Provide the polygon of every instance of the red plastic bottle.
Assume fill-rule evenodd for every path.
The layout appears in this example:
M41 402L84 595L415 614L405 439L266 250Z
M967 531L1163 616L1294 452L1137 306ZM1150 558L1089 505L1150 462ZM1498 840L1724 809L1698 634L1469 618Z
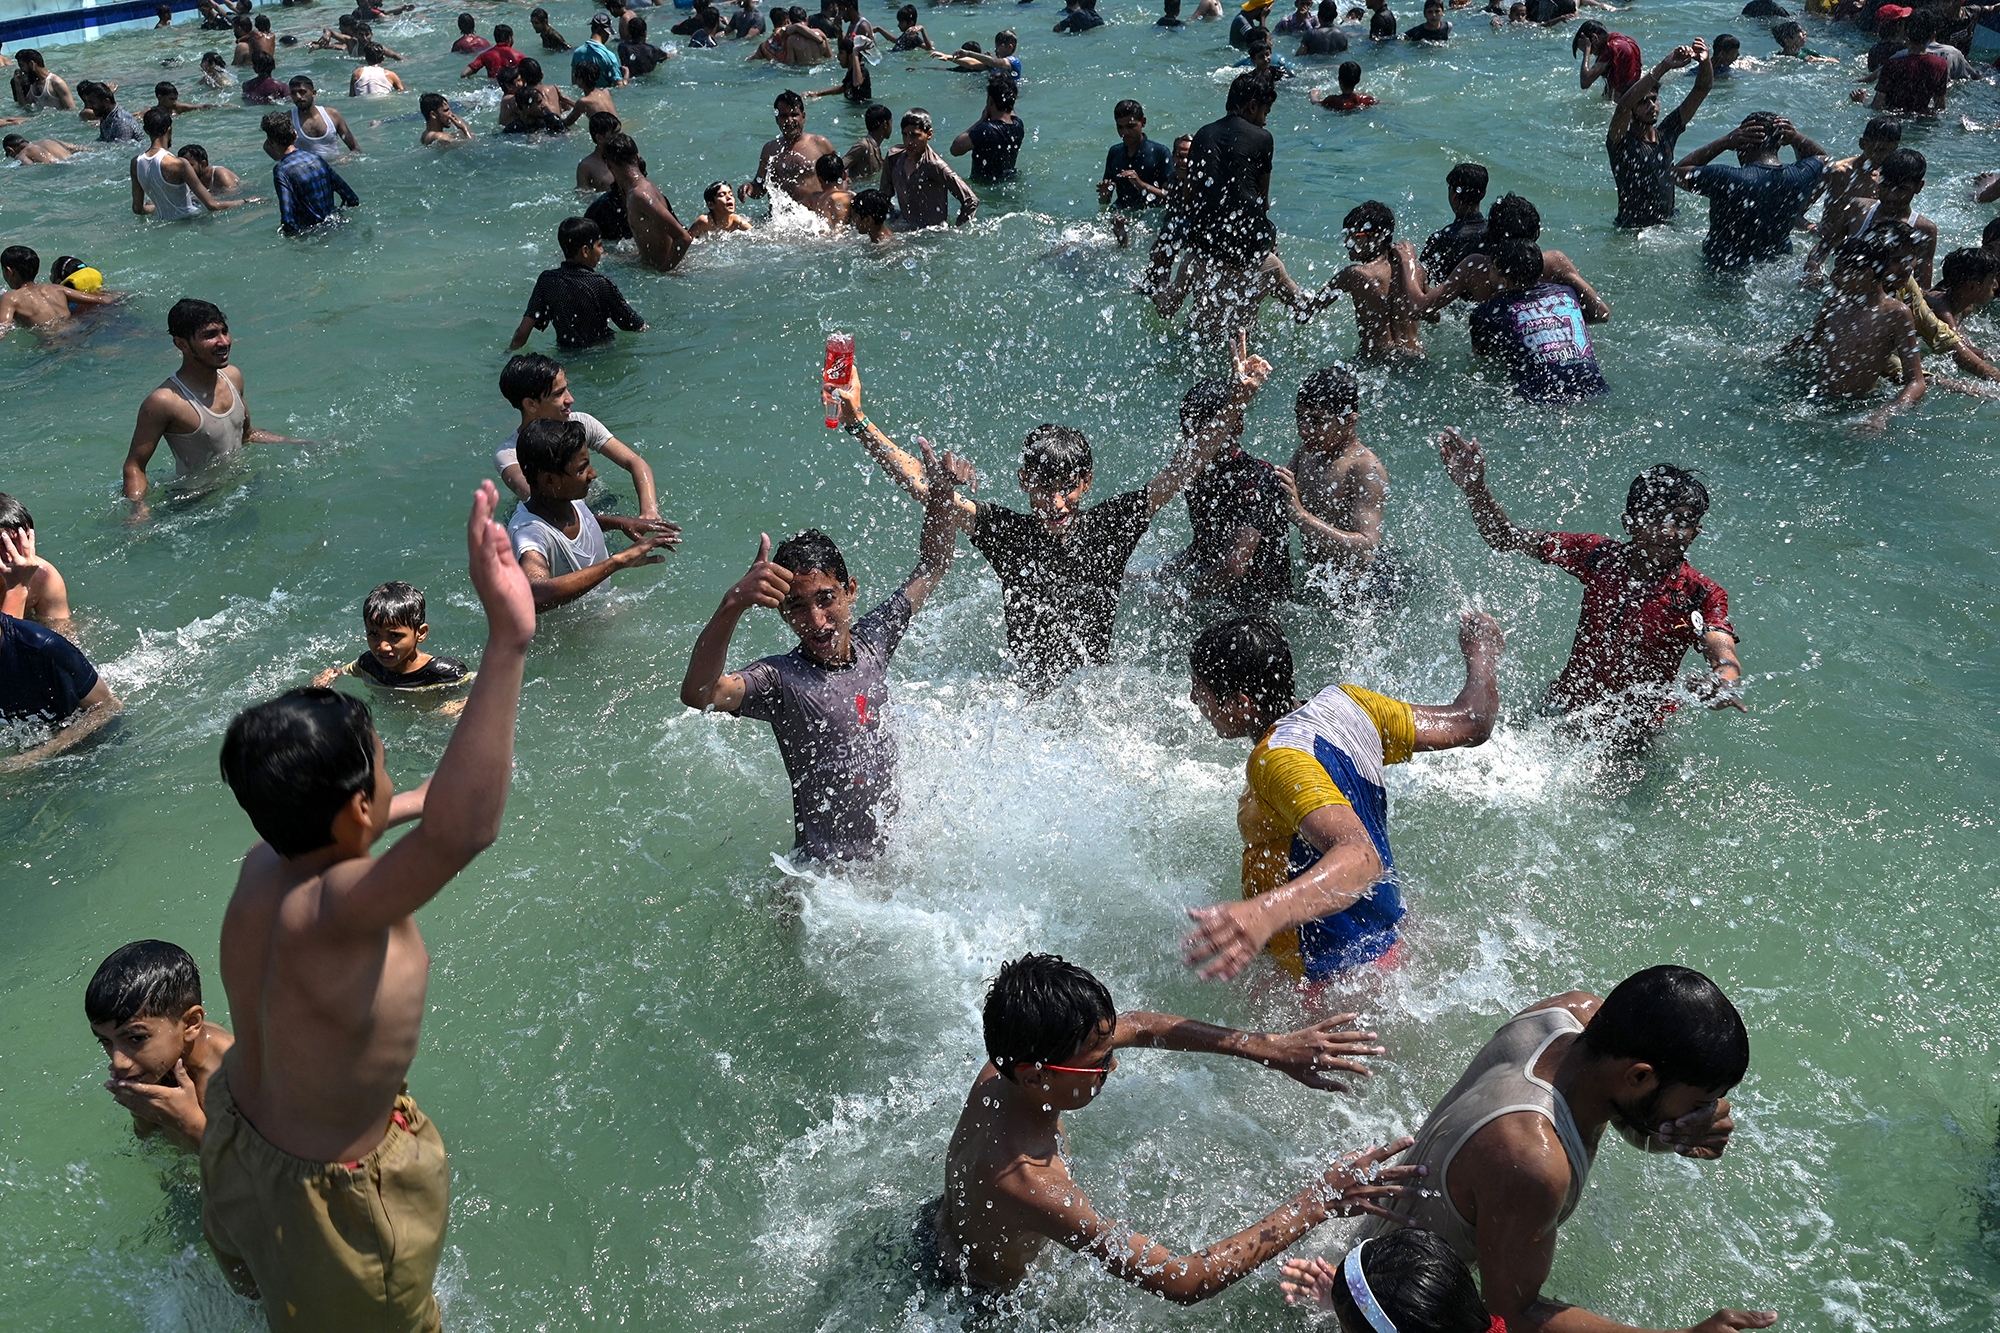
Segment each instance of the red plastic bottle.
M827 340L824 376L824 387L828 393L849 386L853 377L854 338L851 334L835 333ZM829 401L829 414L824 421L828 428L838 427L840 419L837 406Z

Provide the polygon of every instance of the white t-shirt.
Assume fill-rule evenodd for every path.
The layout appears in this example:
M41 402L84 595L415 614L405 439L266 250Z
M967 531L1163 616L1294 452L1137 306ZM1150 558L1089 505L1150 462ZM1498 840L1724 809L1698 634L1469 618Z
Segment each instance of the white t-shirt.
M591 451L602 453L604 444L613 438L612 433L595 417L583 412L571 411L569 419L584 426L587 446ZM494 456L496 470L503 472L507 467L518 465L517 451L518 429L506 437Z
M526 501L519 504L508 521L507 530L517 560L528 550L538 551L546 561L552 576L564 576L607 561L610 557L601 525L582 501L572 501L581 526L574 540L532 513Z

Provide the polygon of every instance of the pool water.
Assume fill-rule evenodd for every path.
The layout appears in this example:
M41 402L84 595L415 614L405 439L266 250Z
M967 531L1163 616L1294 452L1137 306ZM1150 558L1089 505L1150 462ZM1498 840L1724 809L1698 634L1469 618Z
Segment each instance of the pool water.
M1256 1220L1338 1151L1412 1129L1503 1015L1541 997L1677 960L1717 977L1754 1033L1736 1146L1715 1166L1607 1149L1562 1243L1548 1291L1645 1327L1688 1325L1721 1305L1778 1309L1784 1328L1989 1330L2000 1318L1995 1166L1996 739L1994 403L1937 391L1875 438L1799 399L1771 355L1814 311L1789 264L1725 282L1699 268L1705 205L1638 237L1614 232L1601 97L1577 91L1567 32L1493 31L1466 12L1448 49L1357 51L1379 106L1352 118L1320 114L1293 80L1272 116L1281 253L1302 282L1334 274L1346 209L1381 198L1413 240L1448 220L1442 176L1465 159L1527 196L1615 313L1595 334L1611 396L1567 414L1521 408L1471 361L1459 314L1428 332L1429 364L1367 380L1363 433L1391 474L1387 532L1418 573L1408 605L1368 619L1287 609L1305 683L1349 681L1424 702L1456 691L1456 611L1481 605L1507 627L1503 725L1485 748L1420 759L1392 777L1394 839L1412 919L1408 965L1364 1003L1391 1052L1360 1096L1330 1096L1217 1059L1135 1054L1070 1127L1078 1179L1100 1209L1186 1252ZM822 416L814 386L827 333L852 331L871 413L905 443L919 431L980 465L983 493L1008 498L1021 435L1047 419L1090 435L1100 496L1136 486L1168 457L1177 395L1216 365L1126 291L1144 253L1116 248L1094 200L1116 99L1141 97L1162 142L1218 116L1234 53L1216 24L1163 34L1137 0L1106 0L1107 27L1059 39L1046 1L923 14L939 45L1023 29L1022 179L988 191L976 226L874 253L797 220L700 248L672 275L606 264L653 330L567 361L577 402L649 459L686 548L543 620L527 668L514 789L503 837L420 916L435 962L414 1091L450 1145L455 1199L441 1294L453 1329L945 1330L963 1311L914 1289L902 1245L979 1061L982 981L1027 948L1056 951L1099 972L1122 1005L1285 1029L1312 1016L1260 966L1246 984L1200 984L1178 962L1185 907L1236 895L1241 744L1216 741L1187 701L1185 614L1128 598L1112 663L1031 704L1005 679L995 577L969 550L911 629L894 674L905 795L892 853L866 870L789 873L789 795L767 727L685 711L677 689L694 636L767 533L819 526L842 542L870 606L912 568L919 515ZM0 1303L13 1330L256 1328L202 1250L193 1164L131 1138L80 1012L84 981L114 946L152 935L192 949L223 1023L215 934L250 829L215 770L232 714L360 651L359 601L391 577L429 592L432 651L476 654L481 620L464 573L463 512L514 418L494 384L535 273L553 265L580 142L493 138L494 92L456 78L451 7L382 24L410 93L351 103L341 60L286 51L278 72L315 74L366 150L339 168L364 200L338 235L284 242L268 204L177 227L130 216L123 152L0 173L0 239L93 262L132 303L61 337L0 339L0 488L25 500L78 608L80 639L128 707L103 743L0 785L0 993L15 1035L0 1047ZM1689 712L1636 764L1561 742L1531 707L1567 653L1579 593L1560 573L1487 552L1436 460L1435 430L1451 423L1485 440L1495 492L1524 524L1613 533L1629 477L1662 459L1703 468L1716 500L1693 561L1731 591L1751 713ZM201 486L175 487L157 464L152 521L128 524L118 473L138 400L176 367L164 313L183 294L227 310L257 425L315 443L257 448ZM690 219L709 180L749 177L779 88L830 87L839 75L746 65L737 47L685 53L615 99L661 186ZM1062 1254L1020 1293L1023 1328L1268 1330L1293 1323L1268 1271L1195 1311L1172 1308ZM1860 39L1813 31L1847 65L1744 73L1715 90L1684 149L1769 106L1841 155L1867 115L1846 100ZM1951 247L1977 241L1968 177L1995 161L1993 88L1973 84L1941 122L1908 133L1932 164L1922 201ZM1258 347L1276 365L1245 444L1285 460L1297 381L1353 347L1341 308L1302 329L1267 311ZM117 79L138 108L167 57L188 101L208 35L183 28L51 49L57 73ZM1757 56L1773 44L1733 7L1672 0L1615 16L1651 56L1725 26ZM935 113L941 143L979 116L981 81L884 59L877 96ZM448 721L392 702L376 708L397 782L420 781L447 743ZM178 133L270 193L251 110L192 114ZM417 92L459 96L481 138L449 154L418 149ZM775 616L754 614L737 637L737 662L790 645ZM861 117L823 99L808 124L846 147ZM1158 558L1186 541L1177 504L1140 548ZM580 41L590 7L555 3L555 24ZM608 469L608 504L634 512L629 480ZM270 10L281 33L331 14ZM526 10L479 3L481 31ZM85 137L51 112L32 134Z

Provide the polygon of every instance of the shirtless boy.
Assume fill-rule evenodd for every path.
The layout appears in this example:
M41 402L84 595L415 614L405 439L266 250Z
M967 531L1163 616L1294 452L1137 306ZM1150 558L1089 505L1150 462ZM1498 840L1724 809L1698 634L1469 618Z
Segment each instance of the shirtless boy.
M1357 330L1356 358L1366 361L1397 361L1423 358L1419 317L1410 299L1411 289L1422 290L1424 275L1415 257L1394 244L1394 216L1387 206L1371 199L1350 211L1343 220L1346 249L1355 262L1337 273L1329 289L1346 293L1353 303ZM1417 267L1412 282L1403 282L1396 270L1405 264Z
M198 1153L206 1124L205 1106L210 1082L234 1042L230 1032L206 1019L198 970L192 957L177 945L157 940L142 940L122 946L101 963L86 989L84 1007L92 1032L109 1061L110 1078L104 1086L116 1102L130 1112L134 1133L143 1140L157 1133L182 1151Z
M20 135L7 135L3 141L6 158L28 164L41 164L65 161L76 153L83 151L83 146L52 138L31 141Z
M813 167L819 186L818 192L808 197L805 202L810 210L836 228L847 223L855 195L847 178L847 170L844 159L837 153L829 153L822 156Z
M1951 349L1961 369L1987 380L2000 380L2000 367L1993 356L1970 343L1961 321L1991 303L2000 291L2000 256L1982 249L1967 247L1949 253L1942 263L1940 288L1927 297L1929 308L1937 320L1959 340Z
M622 198L626 219L642 262L663 272L674 268L685 255L692 238L657 187L648 178L640 161L637 144L623 132L610 136L601 147L603 159Z
M1559 716L1583 710L1623 709L1604 719L1621 729L1613 738L1638 744L1657 732L1677 707L1670 692L1686 652L1696 648L1707 661L1712 675L1693 686L1711 709L1744 708L1732 689L1742 678L1725 590L1688 564L1685 553L1698 537L1710 501L1706 488L1692 473L1663 463L1645 471L1630 483L1623 522L1630 539L1622 542L1600 535L1532 531L1512 524L1486 485L1484 456L1477 441L1448 428L1439 439L1448 478L1466 495L1480 535L1495 552L1519 552L1569 573L1585 585L1578 624L1568 662L1540 701L1542 713Z
M36 537L34 519L24 505L12 496L0 492L0 532L10 533L25 561L32 569L25 579L0 585L0 613L17 619L33 621L73 641L74 636L66 584L55 565L36 554Z
M1686 967L1656 966L1629 977L1604 998L1576 990L1537 1003L1503 1025L1424 1122L1411 1155L1436 1188L1419 1198L1406 1194L1387 1203L1392 1219L1363 1221L1357 1239L1363 1241L1413 1223L1437 1234L1478 1274L1486 1308L1513 1333L1635 1333L1632 1327L1543 1295L1555 1258L1558 1230L1576 1209L1607 1126L1640 1150L1713 1162L1728 1148L1735 1127L1726 1095L1744 1077L1749 1061L1749 1038L1739 1013L1710 979ZM1772 1326L1775 1313L1720 1309L1686 1333L1724 1333Z
M712 234L754 230L753 224L736 211L736 198L733 190L726 181L711 182L704 192L704 199L707 211L695 219L688 229L691 240L698 240Z
M122 294L109 292L85 293L69 287L36 281L41 264L38 254L28 247L16 245L0 250L0 273L8 290L0 294L0 337L16 325L46 329L71 318L76 308L110 304L122 299Z
M1902 123L1893 116L1874 116L1866 123L1860 136L1858 155L1829 164L1821 174L1825 209L1832 210L1853 196L1874 197L1882 161L1901 147Z
M1381 581L1371 577L1384 554L1380 538L1387 486L1386 470L1378 457L1358 440L1359 383L1345 367L1333 366L1314 371L1301 385L1295 399L1295 422L1300 443L1288 468L1277 473L1300 533L1305 561L1357 596L1371 593Z
M745 199L767 197L767 185L781 189L800 202L816 188L817 182L812 169L821 156L836 151L824 136L805 133L805 103L802 95L790 89L781 92L773 102L778 134L763 147L755 174L739 193Z
M246 855L221 931L221 970L238 1028L236 1043L210 1082L201 1163L204 1232L232 1286L264 1300L273 1329L439 1328L433 1284L448 1217L449 1174L441 1135L403 1089L420 1040L430 960L413 915L498 836L513 765L514 734L525 652L536 622L529 586L493 513L498 494L489 480L475 494L468 531L471 580L488 619L488 638L467 705L433 777L409 793L394 793L383 746L364 703L329 690L299 689L237 715L223 743L221 770L262 838ZM415 819L418 825L377 859L371 849L388 828Z
M1813 395L1835 401L1873 397L1882 378L1893 379L1899 386L1895 399L1868 417L1870 429L1881 429L1890 414L1916 404L1928 388L1921 363L1921 349L1911 308L1891 293L1911 276L1922 238L1905 224L1891 222L1847 240L1837 248L1828 293L1809 331L1784 345L1779 356L1802 354L1813 378Z
M620 131L622 127L619 117L610 113L593 113L586 122L592 146L591 152L578 161L576 172L576 190L584 192L599 193L611 189L615 182L611 172L602 160L602 145L606 139Z
M1418 314L1434 321L1449 304L1462 298L1478 305L1506 291L1510 285L1486 253L1473 253L1461 260L1443 282L1427 289L1413 288L1411 295ZM1538 242L1541 230L1539 212L1530 200L1511 193L1496 202L1488 212L1487 228L1482 245L1493 245L1506 240ZM1568 286L1575 291L1586 323L1601 323L1609 319L1610 309L1563 252L1544 249L1542 281ZM1407 264L1402 271L1411 279L1421 276L1421 268ZM1414 258L1414 251L1407 241L1398 243L1407 258Z
M451 106L447 98L437 93L424 93L419 100L419 108L424 120L424 128L420 135L420 145L448 147L471 140L471 134L468 125Z
M782 542L774 553L765 534L750 570L730 589L695 643L679 696L686 706L720 711L771 723L790 781L795 835L794 854L818 860L866 860L877 855L885 839L879 823L896 809L897 740L882 715L890 703L888 668L910 622L948 572L956 546L956 460L921 441L927 490L917 567L897 590L857 622L853 614L859 587L834 541L813 529ZM724 671L731 641L740 619L754 607L775 609L799 641L793 652L757 660L738 672Z
M1817 286L1821 279L1821 266L1826 256L1848 239L1889 223L1908 223L1920 237L1914 276L1922 291L1933 286L1938 229L1933 219L1913 212L1914 197L1923 190L1927 167L1926 158L1916 150L1899 148L1885 155L1878 167L1873 191L1849 193L1839 204L1829 204L1821 217L1816 243L1805 262L1803 277L1808 285Z
M1030 953L1002 968L989 989L982 1016L988 1060L976 1077L946 1153L944 1192L918 1221L918 1242L936 1244L936 1279L983 1293L1000 1293L1017 1286L1051 1241L1092 1259L1115 1277L1184 1306L1197 1304L1245 1277L1331 1216L1385 1215L1382 1203L1417 1192L1412 1183L1422 1174L1409 1167L1378 1165L1408 1148L1410 1139L1345 1155L1262 1219L1234 1235L1184 1256L1097 1212L1070 1172L1062 1114L1089 1106L1117 1065L1116 1052L1137 1047L1235 1056L1274 1069L1317 1091L1347 1092L1337 1073L1370 1074L1358 1057L1381 1053L1371 1033L1341 1029L1356 1016L1345 1014L1290 1034L1246 1033L1161 1013L1116 1011L1108 990L1089 972L1052 955Z
M205 301L184 297L168 313L168 331L183 359L180 368L142 402L123 469L123 495L134 502L133 518L146 518L147 467L163 437L167 441L181 475L198 472L251 443L306 443L252 427L241 370L229 363L232 341L226 318L219 308Z

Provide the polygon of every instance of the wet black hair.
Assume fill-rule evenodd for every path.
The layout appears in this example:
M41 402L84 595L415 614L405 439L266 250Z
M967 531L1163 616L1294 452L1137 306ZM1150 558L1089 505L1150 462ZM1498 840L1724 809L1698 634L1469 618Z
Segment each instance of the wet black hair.
M1145 120L1145 112L1141 103L1133 99L1123 99L1114 106L1113 112L1114 120L1129 117Z
M237 714L228 728L219 758L222 775L261 837L282 857L297 857L331 844L334 818L354 795L375 790L374 729L368 707L360 700L330 689L309 687L294 690Z
M897 9L895 17L899 23L906 20L912 23L916 23L918 19L918 12L914 4L904 4Z
M177 154L187 160L193 161L205 166L210 165L209 156L204 146L198 143L194 143L180 147Z
M902 116L899 127L905 131L914 128L931 134L934 129L934 123L930 114L925 108L913 107Z
M1241 695L1248 696L1269 722L1289 711L1296 699L1293 656L1284 632L1275 620L1267 616L1244 616L1210 626L1196 638L1189 651L1191 677L1224 703Z
M558 226L558 242L565 259L573 259L584 247L602 240L602 231L597 223L586 217L570 217L563 220Z
M449 100L443 95L432 91L421 95L419 101L420 112L427 118L435 113L449 109Z
M561 420L541 419L530 421L521 427L516 437L517 461L531 487L538 476L562 474L580 451L587 450L587 434L582 423L571 418Z
M872 132L878 123L882 125L885 131L894 124L893 111L886 104L874 103L869 105L864 113L864 124Z
M1915 149L1899 148L1885 156L1879 167L1879 177L1883 185L1905 185L1922 182L1926 174L1927 164L1923 154Z
M1355 376L1343 366L1335 365L1316 370L1302 381L1295 397L1295 417L1299 426L1303 429L1308 421L1347 415L1358 410L1359 383Z
M542 84L545 76L540 61L530 57L524 57L513 66L520 84L531 88Z
M619 132L622 127L622 122L614 113L598 111L590 113L587 119L587 131L593 139Z
M839 153L831 151L820 156L814 163L814 173L818 180L829 187L843 179L848 175L845 161Z
M1731 34L1717 34L1717 36L1712 44L1712 50L1718 52L1741 49L1741 40Z
M1885 278L1901 259L1908 246L1906 239L1896 235L1894 224L1876 226L1866 233L1851 237L1835 249L1835 269L1862 268Z
M370 41L359 43L359 54L365 65L379 63L386 58L386 50L378 43Z
M32 64L46 69L46 63L42 53L36 48L22 48L17 51L15 59L22 64Z
M162 80L153 87L156 98L163 97L178 97L178 87L171 82Z
M1003 966L989 985L982 1012L984 1041L989 1058L1002 1076L1014 1082L1018 1065L1061 1063L1073 1058L1107 1025L1115 1025L1117 1013L1109 990L1093 974L1053 954L1029 953Z
M1796 37L1802 41L1805 36L1804 28L1794 20L1776 24L1771 30L1772 38L1782 44L1786 40Z
M0 267L23 275L24 281L33 282L40 270L41 263L38 253L29 247L21 245L11 245L0 251Z
M1359 62L1350 59L1341 63L1336 70L1339 84L1343 91L1347 91L1358 85L1362 76L1363 70Z
M302 87L310 91L317 92L315 83L308 75L300 74L292 77L288 82L288 88L295 90Z
M227 320L222 310L211 302L194 298L182 298L170 310L167 317L167 327L171 337L179 339L193 338L200 330L215 324L227 325Z
M890 214L893 197L888 191L872 188L859 192L851 205L851 215L875 221L886 221Z
M259 122L262 132L271 140L282 145L290 145L296 142L297 132L288 113L283 111L272 111L265 114Z
M1988 221L1982 232L1981 247L1989 250L2000 249L2000 216Z
M4 493L0 493L0 530L32 530L35 526L31 515L20 501Z
M87 80L76 84L73 91L79 100L103 99L108 102L116 103L115 91L103 82Z
M721 191L730 187L728 181L716 180L705 187L703 193L704 202L713 206Z
M602 71L595 61L579 61L572 64L572 83L581 87L588 91L595 90L601 83Z
M503 368L499 380L499 389L505 399L518 410L528 398L542 399L549 395L563 366L552 358L540 353L524 353L512 357Z
M1053 490L1066 489L1084 480L1092 473L1094 462L1091 446L1083 433L1075 429L1044 422L1029 432L1023 443L1020 470L1029 485Z
M1013 30L1000 30L995 36L996 55L999 47L1002 43L1012 46L1018 46L1018 36Z
M1632 975L1616 987L1589 1021L1579 1041L1594 1057L1634 1059L1652 1066L1661 1086L1679 1084L1719 1094L1737 1085L1747 1073L1750 1052L1747 1031L1739 1012L1712 980L1691 968L1661 964Z
M804 97L795 90L785 89L780 92L774 100L773 105L774 110L794 109L803 111L805 107Z
M1682 508L1694 508L1698 515L1706 515L1710 502L1709 494L1697 472L1661 462L1635 477L1628 490L1626 514L1637 517L1665 513Z
M22 134L10 133L0 140L0 147L10 154L24 148L28 142Z
M191 955L178 945L151 939L127 943L102 960L87 986L83 1003L89 1025L121 1024L136 1018L167 1018L179 1021L191 1007L202 1004L199 970Z
M1541 228L1540 212L1531 201L1514 193L1509 193L1496 202L1488 211L1487 236L1494 240L1538 240Z
M1483 198L1488 187L1490 178L1488 169L1481 164L1467 162L1455 165L1447 175L1446 182L1449 189L1462 193L1468 193Z
M1394 1327L1412 1333L1486 1333L1492 1320L1469 1269L1446 1240L1434 1232L1409 1226L1366 1241L1358 1262L1368 1288ZM1343 1275L1337 1276L1330 1288L1331 1304L1343 1329L1368 1329L1368 1321L1361 1313Z
M147 109L141 117L142 128L149 137L156 138L169 132L174 125L174 113L169 109L156 105Z
M823 571L844 588L851 580L843 555L834 541L818 529L807 529L781 542L771 556L771 562L797 575Z
M1944 257L1940 271L1941 287L1948 292L1955 286L1982 283L2000 272L2000 257L1980 248L1966 247L1952 251ZM5 526L4 519L0 519L0 526Z
M628 40L637 43L642 43L647 40L648 28L647 22L643 16L634 15L627 19L625 26L628 35Z
M1386 204L1376 200L1368 200L1352 209L1343 218L1343 228L1347 230L1366 230L1372 232L1393 233L1394 225L1393 213Z
M639 157L637 144L630 135L622 132L607 135L600 147L600 157L609 165L620 165L637 164L644 175L644 163Z
M1511 282L1521 285L1529 285L1539 280L1544 270L1545 262L1540 248L1534 241L1508 240L1491 245L1486 252L1496 269Z
M1276 95L1273 82L1268 75L1254 70L1238 76L1231 82L1226 101L1226 111L1233 113L1239 110L1259 106L1269 107L1275 103Z
M1871 118L1863 128L1860 138L1865 141L1900 143L1903 136L1903 126L1897 118L1890 116L1877 116Z
M1272 49L1272 40L1267 31L1260 29L1254 29L1245 40L1245 49L1247 54L1254 56L1260 49L1269 55Z
M493 29L495 46L510 46L515 32L509 24L496 24Z
M1018 85L1011 76L1003 72L996 72L987 78L986 97L1003 113L1012 112L1018 100Z
M416 629L426 624L426 600L423 592L407 582L389 581L378 586L365 597L362 611L364 626L384 625Z
M457 24L460 31L465 34L472 34L476 28L476 20L474 15L469 12L459 14Z
M1179 423L1184 437L1191 438L1222 416L1229 406L1231 395L1231 381L1223 377L1209 377L1197 381L1184 394L1179 407Z
M1608 37L1609 31L1603 21L1587 20L1580 25L1573 36L1572 49L1572 56L1581 54L1592 39Z
M262 52L253 53L251 64L255 73L267 77L275 71L275 60L272 55Z

